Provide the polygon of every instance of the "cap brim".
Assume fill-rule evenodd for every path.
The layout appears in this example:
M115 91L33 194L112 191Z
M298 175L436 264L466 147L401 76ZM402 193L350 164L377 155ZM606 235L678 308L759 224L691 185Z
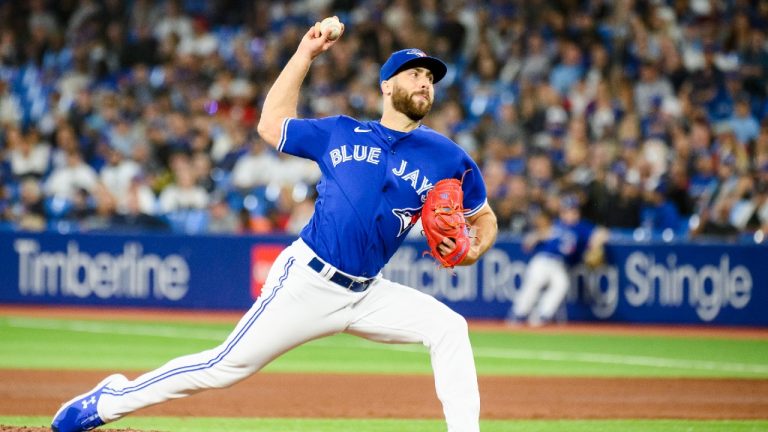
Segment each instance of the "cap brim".
M426 57L420 57L409 60L402 64L388 79L404 70L416 67L423 67L431 71L433 75L433 84L438 82L447 74L447 67L444 62L434 57L424 56Z

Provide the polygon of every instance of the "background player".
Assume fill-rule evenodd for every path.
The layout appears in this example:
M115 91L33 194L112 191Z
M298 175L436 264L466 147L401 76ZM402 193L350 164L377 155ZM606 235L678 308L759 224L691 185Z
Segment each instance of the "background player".
M55 416L52 424L54 431L83 431L114 420L139 409L210 388L227 387L247 377L286 351L312 339L344 332L387 343L422 343L429 348L437 393L443 408L449 431L473 432L479 430L479 395L472 351L465 319L429 295L382 278L379 272L406 237L431 186L443 178L461 178L464 173L463 190L468 222L476 229L476 237L462 265L472 264L491 246L496 236L496 219L486 200L485 187L477 165L453 141L420 124L435 99L433 85L446 74L446 64L415 49L394 52L380 70L380 86L384 99L382 120L363 122L341 116L307 120L296 119L299 90L314 58L335 44L322 35L318 24L309 29L267 95L258 129L263 138L280 151L316 161L322 170L315 213L298 240L282 252L271 268L263 292L224 343L214 349L176 359L131 381L120 375L110 376L89 392L70 400ZM444 239L441 251L448 254L455 245Z
M515 299L509 315L509 322L514 323L526 321L531 325L536 326L551 322L566 298L570 283L569 268L581 262L585 253L600 256L609 235L608 231L601 227L596 227L589 222L581 220L578 197L566 196L559 202L559 217L556 221L552 212L548 209L539 210L534 217L534 230L525 236L523 242L524 250L533 254L524 274L522 287Z

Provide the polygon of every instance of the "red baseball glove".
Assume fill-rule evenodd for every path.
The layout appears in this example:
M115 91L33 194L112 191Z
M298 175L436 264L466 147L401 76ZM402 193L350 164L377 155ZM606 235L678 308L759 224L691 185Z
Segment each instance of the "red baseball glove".
M423 229L432 255L443 267L452 268L463 260L469 251L471 240L469 236L468 227L464 214L463 204L463 193L460 180L455 179L445 179L438 182L428 193L422 209L421 217ZM446 236L450 238L456 243L456 248L447 255L443 255L438 251L438 246Z

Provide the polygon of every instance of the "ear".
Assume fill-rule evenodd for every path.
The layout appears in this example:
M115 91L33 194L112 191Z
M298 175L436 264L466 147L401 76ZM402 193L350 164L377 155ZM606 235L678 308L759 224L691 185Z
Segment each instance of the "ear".
M381 91L383 95L391 95L392 91L392 85L390 81L391 80L385 80L381 82L380 87Z

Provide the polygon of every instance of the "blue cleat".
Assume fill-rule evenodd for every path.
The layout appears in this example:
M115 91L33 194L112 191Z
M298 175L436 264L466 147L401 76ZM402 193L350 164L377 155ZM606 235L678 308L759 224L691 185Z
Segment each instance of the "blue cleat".
M102 425L105 423L98 414L97 405L103 390L109 383L115 380L127 380L122 374L114 374L104 379L91 390L75 397L62 405L55 415L52 421L51 428L53 432L77 432L90 430Z

